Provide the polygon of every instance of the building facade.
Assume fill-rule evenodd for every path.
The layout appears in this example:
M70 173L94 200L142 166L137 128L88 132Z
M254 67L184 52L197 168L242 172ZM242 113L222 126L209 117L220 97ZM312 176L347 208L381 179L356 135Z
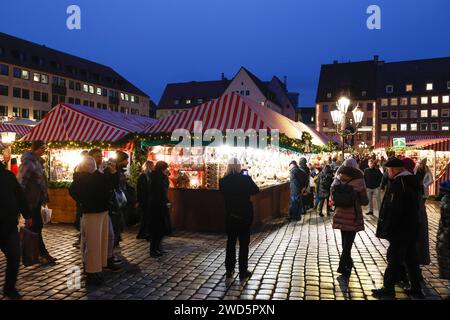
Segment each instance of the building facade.
M272 77L271 81L262 81L257 77L245 68L241 67L232 80L226 79L222 73L222 80L199 82L195 81L184 83L176 83L168 84L165 89L161 98L156 114L158 119L177 113L216 98L224 94L234 92L259 103L262 107L266 107L284 115L295 121L299 94L295 92L288 92L286 86L286 81L282 82L277 76Z
M43 46L2 33L0 33L0 116L3 120L15 118L29 119L38 121L43 118L50 109L58 103L63 102L119 112L149 116L150 112L150 97L109 67Z
M405 137L407 141L421 138L450 136L450 58L431 59L386 63L380 68L377 84L377 105L379 105L377 134L379 145L389 145L394 137Z
M350 111L358 105L364 112L363 121L356 134L350 138L346 142L353 146L357 146L363 142L370 146L375 143L376 125L376 77L378 67L381 63L375 55L374 60L349 63L339 63L336 61L332 64L322 65L316 99L316 130L325 134L331 139L336 136L336 128L332 121L331 111L335 109L335 105L338 99L342 96L347 96L351 101ZM354 126L352 113L348 112L346 119L346 127L350 129Z

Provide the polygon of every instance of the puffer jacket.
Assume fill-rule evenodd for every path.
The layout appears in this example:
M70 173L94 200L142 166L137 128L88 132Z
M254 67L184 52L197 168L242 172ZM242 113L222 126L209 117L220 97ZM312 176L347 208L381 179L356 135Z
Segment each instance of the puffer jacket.
M364 220L361 206L369 204L369 201L366 190L363 174L360 170L352 167L341 167L336 177L331 186L331 192L339 184L347 183L350 186L352 186L355 193L355 204L351 207L335 207L335 214L333 218L333 228L342 230L343 231L351 231L358 232L364 230Z
M45 175L43 166L42 159L37 157L31 152L25 152L22 157L17 178L25 193L27 203L30 209L36 208L42 204L48 202L48 197L47 180Z

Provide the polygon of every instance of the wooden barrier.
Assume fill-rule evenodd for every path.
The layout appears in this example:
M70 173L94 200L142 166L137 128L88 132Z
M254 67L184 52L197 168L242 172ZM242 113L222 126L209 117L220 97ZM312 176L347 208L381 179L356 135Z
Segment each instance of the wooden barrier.
M48 190L50 202L48 203L48 207L53 210L51 222L54 223L73 223L76 218L76 204L69 194L68 189L64 188L59 188L57 189L50 189Z

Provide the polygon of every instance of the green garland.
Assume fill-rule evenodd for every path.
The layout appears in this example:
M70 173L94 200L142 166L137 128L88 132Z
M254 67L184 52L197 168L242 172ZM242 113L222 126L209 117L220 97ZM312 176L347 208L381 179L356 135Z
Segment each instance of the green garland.
M65 141L61 141L47 142L45 146L49 149L81 149L90 150L95 148L99 148L103 150L110 150L119 148L125 146L126 141L122 139L116 143L104 142L87 142ZM30 149L32 143L28 141L17 141L12 144L12 154L22 154L26 151Z

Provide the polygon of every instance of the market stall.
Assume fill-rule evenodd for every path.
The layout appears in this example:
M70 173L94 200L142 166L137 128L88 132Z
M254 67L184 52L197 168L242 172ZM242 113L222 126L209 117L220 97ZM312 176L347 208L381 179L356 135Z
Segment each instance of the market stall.
M300 158L306 149L310 149L315 145L324 145L325 141L312 129L300 123L295 122L267 108L234 93L230 93L191 109L164 119L148 127L145 132L149 135L142 140L141 146L145 148L147 158L155 161L164 160L169 164L171 174L169 196L173 204L171 215L173 226L178 229L193 231L224 232L224 206L222 196L218 190L219 180L225 173L229 159L234 157L239 159L244 168L260 188L262 192L252 197L255 209L254 226L259 225L270 219L287 213L289 204L289 162ZM171 133L182 130L193 144L190 148L181 148L173 145L177 142L171 141ZM246 132L249 134L229 141L230 130ZM213 139L206 138L211 130L221 133ZM250 140L255 138L258 142L256 146ZM268 132L270 138L261 137ZM279 147L273 143L278 142Z
M75 218L75 204L68 193L67 186L72 180L74 169L81 159L81 151L96 148L102 149L104 159L109 159L115 156L115 150L122 149L130 153L130 148L126 148L127 142L122 140L129 134L142 132L146 126L153 124L156 120L146 117L115 112L87 107L61 103L54 107L31 131L27 133L15 147L22 152L31 141L42 140L46 142L48 151L46 155L47 171L51 188L49 192L50 201L49 205L53 210L52 222L73 222Z
M31 126L25 125L21 125L15 124L11 122L3 122L5 123L0 123L0 133L13 133L14 135L13 139L17 139L22 137L28 133L32 128ZM9 145L10 144L3 143L2 138L2 134L0 134L0 150L2 150L2 152L0 152L0 159L1 161L5 160L3 159L6 153L7 154L11 157L12 160L14 158L18 160L18 164L20 164L20 160L18 156L19 155L10 154Z

